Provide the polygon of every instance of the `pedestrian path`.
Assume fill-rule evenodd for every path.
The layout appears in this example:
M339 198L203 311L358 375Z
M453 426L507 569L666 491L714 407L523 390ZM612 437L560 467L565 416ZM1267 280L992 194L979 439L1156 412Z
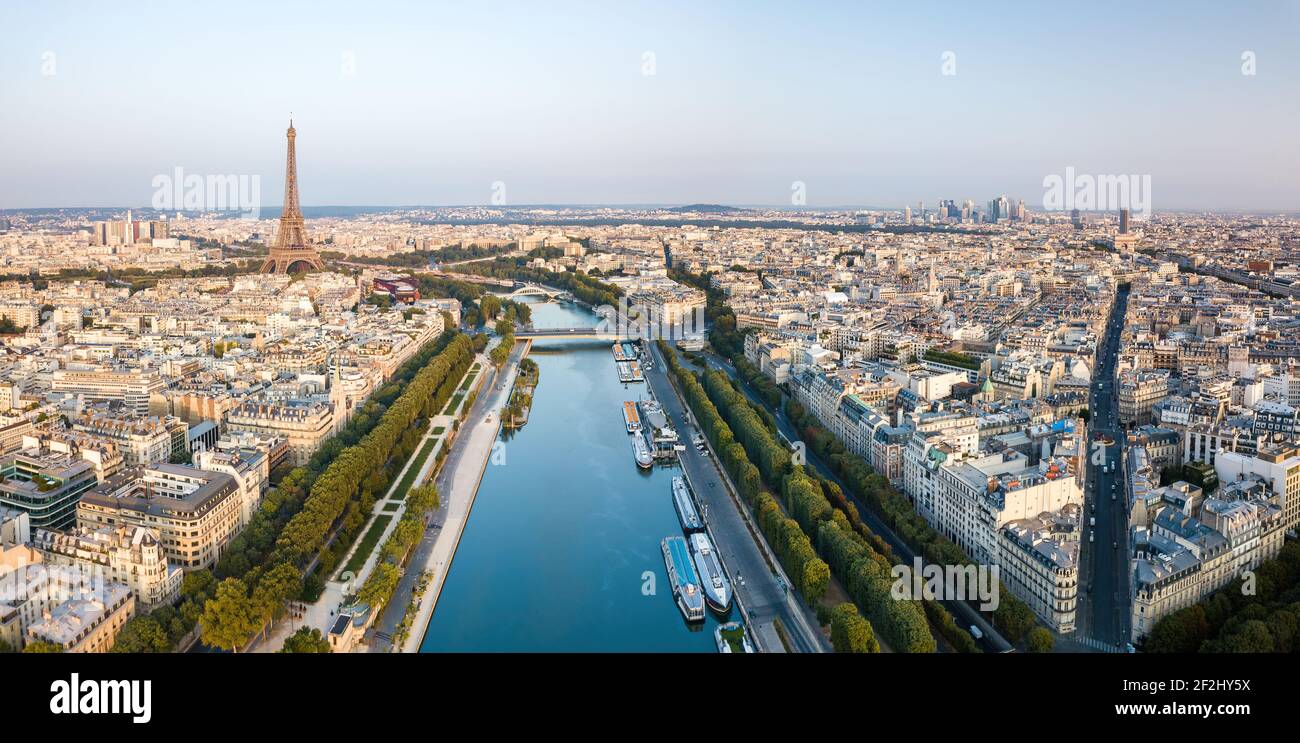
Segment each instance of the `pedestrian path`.
M369 519L359 532L355 542L341 560L332 578L327 581L320 597L316 602L302 606L302 619L278 623L266 641L259 642L252 652L276 652L293 632L304 626L317 628L326 634L344 600L362 585L379 562L383 545L406 512L406 493L412 488L425 484L437 463L439 453L451 440L458 410L468 396L468 390L461 391L461 397L446 415L441 413L432 417L416 447L382 498L376 500ZM370 553L359 570L353 575L346 568L366 540L365 536L377 518L388 518L380 537L369 544ZM485 356L479 355L461 380L479 380L489 362ZM407 484L408 471L413 467L419 468ZM434 443L426 453L423 448L430 442Z
M489 462L500 431L500 412L504 407L512 390L519 363L531 345L525 341L520 341L490 387L480 387L481 394L465 420L457 440L438 479L439 489L445 503L445 514L434 542L424 555L423 566L414 558L408 570L430 572L428 585L421 597L411 629L403 644L402 652L418 652L452 563L457 547L473 506L482 477Z

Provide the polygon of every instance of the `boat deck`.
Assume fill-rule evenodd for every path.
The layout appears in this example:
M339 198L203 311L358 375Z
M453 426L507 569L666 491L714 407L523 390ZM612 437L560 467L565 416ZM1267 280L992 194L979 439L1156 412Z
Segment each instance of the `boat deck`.
M669 537L668 542L669 552L674 565L674 570L678 586L684 586L690 584L699 585L699 581L696 575L694 566L691 559L686 541L680 537Z

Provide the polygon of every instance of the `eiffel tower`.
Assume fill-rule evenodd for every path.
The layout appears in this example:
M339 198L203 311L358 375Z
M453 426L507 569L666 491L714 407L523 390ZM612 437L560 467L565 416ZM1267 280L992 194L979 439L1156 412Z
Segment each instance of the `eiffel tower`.
M323 265L313 246L309 245L300 208L296 168L296 153L295 146L296 132L291 118L287 134L287 149L284 204L279 227L274 244L271 248L267 259L262 266L260 272L265 274L274 273L284 274L323 269Z

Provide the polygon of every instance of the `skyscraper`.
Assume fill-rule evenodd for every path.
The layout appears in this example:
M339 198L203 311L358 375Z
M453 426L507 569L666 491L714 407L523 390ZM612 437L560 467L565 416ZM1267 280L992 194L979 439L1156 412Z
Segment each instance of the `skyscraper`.
M261 268L261 273L292 273L322 269L322 263L314 248L308 244L303 217L300 208L296 169L295 129L291 119L287 135L287 148L284 204L278 232L268 257Z
M1125 208L1119 210L1119 234L1124 235L1129 233L1129 209Z

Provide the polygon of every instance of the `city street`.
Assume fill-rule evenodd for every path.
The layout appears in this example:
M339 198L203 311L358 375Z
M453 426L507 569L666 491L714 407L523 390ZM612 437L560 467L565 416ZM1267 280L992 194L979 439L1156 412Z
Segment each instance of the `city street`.
M1085 494L1085 519L1095 519L1095 526L1084 526L1086 537L1081 545L1079 622L1080 636L1094 640L1107 648L1122 648L1129 640L1130 583L1129 578L1129 551L1127 542L1128 502L1123 455L1124 432L1118 421L1115 381L1120 332L1128 301L1128 286L1121 286L1111 313L1090 396L1091 433L1100 433L1113 441L1104 447L1102 442L1090 441ZM1104 457L1093 455L1104 450Z

